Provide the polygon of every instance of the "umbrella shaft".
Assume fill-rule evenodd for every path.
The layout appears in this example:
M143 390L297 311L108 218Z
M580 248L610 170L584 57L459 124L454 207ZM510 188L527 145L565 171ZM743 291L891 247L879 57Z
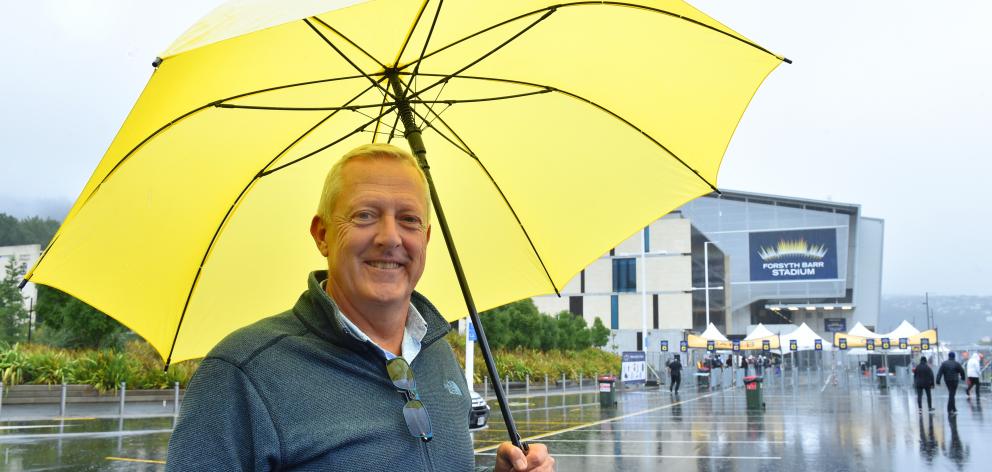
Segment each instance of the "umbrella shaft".
M395 72L387 73L404 129L404 134L426 177L434 210L467 307L471 321L475 327L478 340L486 366L491 378L510 441L516 446L526 452L528 448L522 442L512 417L506 396L501 385L499 375L462 266L449 229L445 215L432 178L427 160L427 154L420 129L416 125L413 112L406 97L404 87Z

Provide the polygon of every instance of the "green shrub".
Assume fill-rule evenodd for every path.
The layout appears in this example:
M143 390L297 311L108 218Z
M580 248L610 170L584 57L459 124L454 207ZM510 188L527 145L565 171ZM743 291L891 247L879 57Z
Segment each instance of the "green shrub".
M0 371L4 385L12 386L21 384L29 379L28 372L27 356L22 350L19 343L12 346L0 345Z
M64 383L73 383L75 379L77 361L73 358L64 350L44 350L30 353L26 360L31 379L30 382L36 384L41 384L56 385Z
M131 386L141 365L134 359L121 352L107 351L87 351L79 361L76 380L91 385L100 392L115 391L119 388L121 382L125 382Z
M544 351L537 349L503 349L494 350L494 360L501 377L509 376L512 381L522 381L529 374L532 382L541 383L546 374L552 383L560 379L563 373L567 379L577 380L580 374L587 379L597 374L618 373L620 368L620 356L595 348L588 348L577 351L555 350ZM464 359L465 337L454 332L447 334L447 340L452 347L459 363L464 369ZM479 347L476 343L474 358L474 383L481 383L488 373Z

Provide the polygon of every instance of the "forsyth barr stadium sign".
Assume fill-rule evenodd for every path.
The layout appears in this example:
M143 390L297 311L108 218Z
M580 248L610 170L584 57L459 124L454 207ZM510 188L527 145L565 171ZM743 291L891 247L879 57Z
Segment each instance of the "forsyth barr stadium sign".
M834 279L838 278L836 240L836 228L800 230L753 232L749 233L750 280L755 281L773 281Z

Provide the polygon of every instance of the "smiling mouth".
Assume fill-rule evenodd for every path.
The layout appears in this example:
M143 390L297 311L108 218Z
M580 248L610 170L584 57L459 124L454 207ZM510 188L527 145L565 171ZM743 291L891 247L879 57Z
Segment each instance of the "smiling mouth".
M375 268L382 269L396 269L401 267L401 264L396 262L374 261L366 261L365 263Z

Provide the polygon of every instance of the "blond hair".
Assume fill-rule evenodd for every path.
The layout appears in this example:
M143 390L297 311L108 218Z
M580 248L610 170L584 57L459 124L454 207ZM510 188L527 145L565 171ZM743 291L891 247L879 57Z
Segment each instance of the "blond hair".
M374 158L391 159L410 164L418 173L423 180L425 189L429 188L426 176L413 155L404 149L390 144L380 143L371 143L354 148L339 159L331 168L326 177L317 210L317 215L326 223L330 221L331 213L341 192L343 184L342 172L345 164L355 159L370 159ZM425 193L426 223L430 224L431 204L429 190Z

